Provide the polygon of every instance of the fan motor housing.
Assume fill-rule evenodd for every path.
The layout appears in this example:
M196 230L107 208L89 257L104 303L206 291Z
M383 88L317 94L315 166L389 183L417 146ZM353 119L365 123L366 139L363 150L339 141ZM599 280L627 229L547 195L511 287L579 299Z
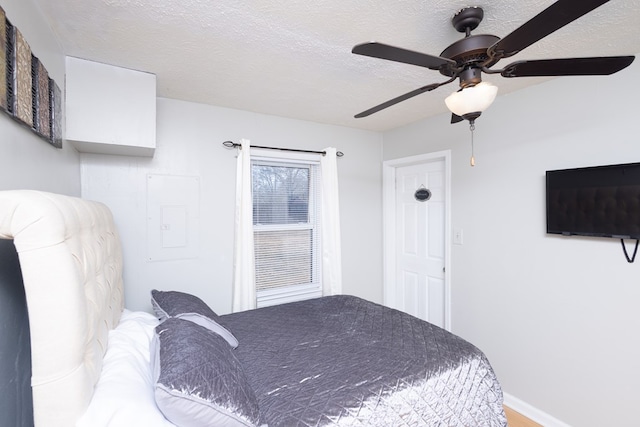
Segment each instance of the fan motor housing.
M488 48L501 39L497 36L484 34L473 35L457 41L446 48L439 56L456 61L459 68L465 68L469 66L482 64L483 66L490 67L496 63L498 59L493 59L488 62L489 56L487 53ZM451 77L455 74L455 70L446 67L440 69L441 74Z

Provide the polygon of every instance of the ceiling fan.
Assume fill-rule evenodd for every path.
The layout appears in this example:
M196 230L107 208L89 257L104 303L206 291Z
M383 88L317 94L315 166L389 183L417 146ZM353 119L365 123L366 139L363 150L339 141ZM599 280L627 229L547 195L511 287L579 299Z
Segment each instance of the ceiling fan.
M491 69L499 60L515 55L527 47L600 6L609 0L559 0L503 38L487 34L471 35L471 31L479 26L484 14L481 7L469 7L461 9L452 17L452 24L457 31L465 33L465 37L448 46L438 57L376 42L361 43L352 49L352 53L419 66L438 71L449 79L442 82L427 85L397 97L357 114L356 118L365 117L403 101L452 82L458 78L460 88L446 99L447 107L453 112L451 123L469 120L472 126L475 120L494 101L498 88L482 80L482 73L499 74L507 78L545 76L608 75L618 72L631 64L635 56L623 56L533 60L516 61L500 69Z

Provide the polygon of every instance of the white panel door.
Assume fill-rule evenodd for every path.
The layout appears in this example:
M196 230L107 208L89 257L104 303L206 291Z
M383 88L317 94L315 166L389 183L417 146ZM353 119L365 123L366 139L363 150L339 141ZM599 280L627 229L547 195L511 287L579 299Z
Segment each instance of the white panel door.
M441 159L425 163L396 168L395 196L396 242L395 302L396 308L442 327L445 327L445 198L445 162ZM426 201L416 200L416 191L424 187L432 193L430 199Z

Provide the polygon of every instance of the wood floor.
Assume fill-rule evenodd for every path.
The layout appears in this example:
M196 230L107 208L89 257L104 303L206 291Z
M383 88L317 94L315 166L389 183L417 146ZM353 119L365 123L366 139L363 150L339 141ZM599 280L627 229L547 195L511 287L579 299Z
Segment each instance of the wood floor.
M543 426L531 420L519 413L506 406L504 407L508 423L508 427L543 427Z

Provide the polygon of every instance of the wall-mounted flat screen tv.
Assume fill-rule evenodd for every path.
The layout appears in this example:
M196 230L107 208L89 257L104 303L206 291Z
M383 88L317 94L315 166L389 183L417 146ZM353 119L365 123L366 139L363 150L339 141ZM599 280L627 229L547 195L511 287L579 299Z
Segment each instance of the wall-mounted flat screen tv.
M546 199L547 233L569 235L578 235L632 239L640 239L640 163L625 164L547 171L546 176Z

